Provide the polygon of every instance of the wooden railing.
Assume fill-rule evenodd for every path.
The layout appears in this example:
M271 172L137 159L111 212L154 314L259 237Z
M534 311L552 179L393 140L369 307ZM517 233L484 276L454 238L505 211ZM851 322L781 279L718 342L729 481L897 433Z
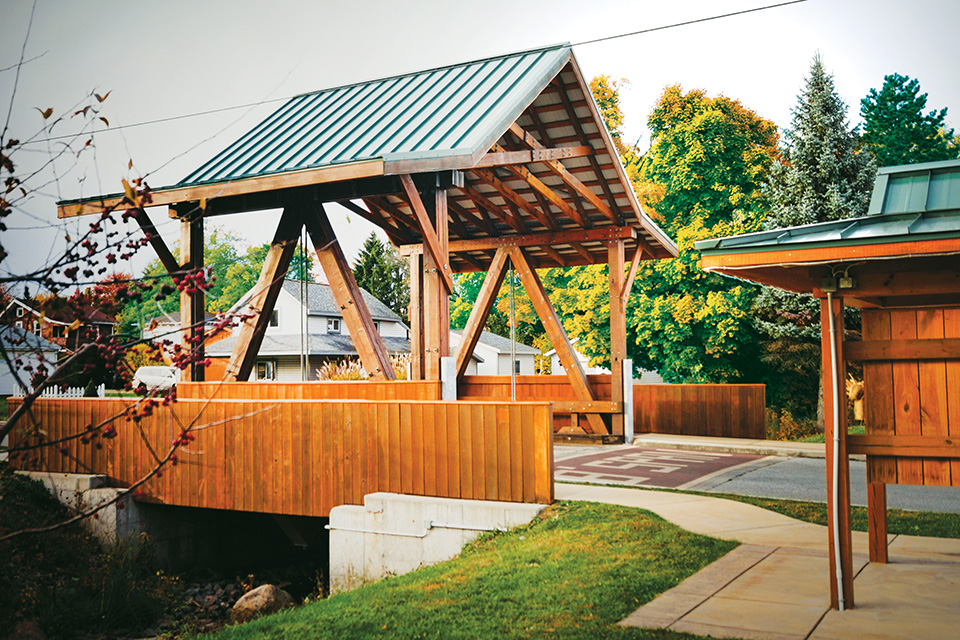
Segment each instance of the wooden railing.
M552 415L547 403L502 404L485 402L286 400L180 400L168 408L161 408L137 424L121 417L113 423L118 431L116 438L94 438L88 445L76 438L15 455L15 466L56 472L107 474L115 486L129 486L152 471L185 426L193 424L194 440L177 452L177 465L169 465L141 487L140 499L173 505L309 516L328 516L331 508L341 504L361 504L364 494L381 491L440 497L546 503L553 501ZM31 412L49 443L80 434L88 426L122 414L129 405L129 399L42 399L35 402ZM37 441L16 428L11 438L13 448Z
M372 381L277 382L181 382L177 384L177 396L182 399L228 399L295 400L357 399L364 400L440 400L440 383L436 381Z
M653 433L765 439L765 385L726 385L722 384L662 385L636 384L633 389L634 433ZM555 401L555 429L571 424L569 415L575 395L565 376L516 376L517 400ZM511 395L510 376L465 376L457 389L461 399L509 399ZM608 402L611 396L610 375L590 375L588 377L598 402Z

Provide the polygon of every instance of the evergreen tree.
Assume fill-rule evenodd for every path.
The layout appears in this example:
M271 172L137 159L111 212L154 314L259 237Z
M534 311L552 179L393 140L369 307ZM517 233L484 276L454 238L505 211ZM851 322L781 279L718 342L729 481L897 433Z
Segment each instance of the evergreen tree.
M920 93L919 81L894 73L884 77L884 82L881 90L871 89L866 97L862 99L860 113L864 120L864 129L862 140L865 146L873 152L880 166L886 166L953 159L958 156L953 130L946 127L945 120L947 109L933 110L924 114L927 101L927 93Z
M353 268L354 277L358 285L366 290L399 315L406 317L409 300L409 276L407 263L401 259L392 245L384 245L372 231L370 236L366 239Z
M771 209L766 226L773 229L866 215L876 167L871 155L861 147L855 131L848 126L847 107L836 92L832 76L827 73L818 54L814 59L803 90L793 111L792 127L784 133L785 146L781 160L772 166L767 192ZM754 302L754 317L761 336L764 361L767 367L768 397L773 405L810 418L816 409L819 385L820 346L819 303L809 295L801 295L765 287Z

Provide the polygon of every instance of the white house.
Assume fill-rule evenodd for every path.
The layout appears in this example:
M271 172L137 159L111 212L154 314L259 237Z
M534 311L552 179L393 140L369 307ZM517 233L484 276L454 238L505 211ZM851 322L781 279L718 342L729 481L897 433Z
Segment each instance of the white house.
M484 330L474 350L472 361L467 366L466 375L510 375L511 363L511 351L509 339ZM517 342L515 348L516 359L514 363L514 370L517 375L532 375L536 374L535 365L535 356L539 354L540 350ZM450 336L451 355L455 355L461 340L461 332L452 330Z
M585 374L611 374L608 369L601 367L593 367L589 365L589 358L580 352L576 347L579 337L571 340L575 354ZM640 378L635 378L635 382L641 384L664 384L665 382L658 372L652 371L640 370ZM544 353L544 357L550 357L551 365L551 373L554 375L565 375L565 371L554 348L549 351Z
M12 367L5 362L0 362L0 395L5 396L11 395L20 391L14 375L15 370L21 381L29 386L33 374L39 366L45 366L48 374L52 374L57 364L58 354L61 350L60 346L17 326L1 326L0 331L0 339L7 354L10 359Z
M282 381L299 381L305 378L301 366L304 352L308 354L306 363L306 379L317 380L317 370L327 361L357 356L356 350L328 284L285 279L261 346L251 379ZM409 329L398 315L368 292L360 289L389 354L410 354ZM468 369L467 374L510 374L510 340L484 331ZM206 355L213 359L226 359L230 357L240 330L237 326L230 337L206 346ZM520 373L534 374L534 356L540 351L518 343L516 349ZM245 311L250 295L248 291L230 311L237 312ZM451 352L459 342L459 332L451 332Z

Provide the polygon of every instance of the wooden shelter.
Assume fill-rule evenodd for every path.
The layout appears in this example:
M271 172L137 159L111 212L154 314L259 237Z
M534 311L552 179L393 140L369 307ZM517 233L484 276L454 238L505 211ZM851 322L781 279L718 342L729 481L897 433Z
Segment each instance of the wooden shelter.
M246 321L228 367L228 380L247 380L301 230L305 226L366 370L375 378L392 380L393 370L323 208L334 201L382 228L410 261L413 379L440 380L442 358L449 355L449 301L456 272L486 271L486 279L456 355L456 374L461 377L510 264L515 268L567 372L578 402L570 410L585 415L586 430L596 435L623 435L626 302L639 261L676 256L676 245L643 213L569 45L559 45L297 96L178 184L154 191L149 207L165 207L181 224L181 259L178 264L143 211L136 217L170 274L202 267L203 225L207 218L233 213L280 208L284 209L251 306L253 318ZM604 263L610 266L612 399L598 403L535 269ZM202 348L203 293L182 293L182 329ZM59 202L60 217L100 213L104 207L123 203L123 194ZM187 374L190 380L203 381L204 371L199 367Z
M886 484L960 486L960 160L883 168L879 171L868 216L705 241L695 245L702 253L702 268L802 293L811 293L821 301L822 363L826 423L827 477L831 575L831 604L835 609L854 606L849 500L848 454L867 454L870 560L887 562L886 509ZM866 435L847 436L844 384L846 362L863 362ZM844 341L844 306L862 309L862 341Z

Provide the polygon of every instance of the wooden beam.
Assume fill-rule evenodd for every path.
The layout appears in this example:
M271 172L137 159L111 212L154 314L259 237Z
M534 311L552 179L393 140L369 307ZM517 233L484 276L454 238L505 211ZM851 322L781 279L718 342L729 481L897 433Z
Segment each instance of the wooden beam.
M145 206L151 207L237 195L350 180L383 175L383 163L381 159L347 164L241 179L207 185L163 188L152 192L152 201ZM58 203L58 217L63 218L102 213L103 207L121 207L124 195L108 195Z
M375 214L373 208L369 211L349 200L343 200L338 203L352 212L369 221L381 228L395 245L400 245L412 241L411 236L402 229L397 226L390 225L387 218Z
M441 359L449 355L449 300L452 287L446 289L442 279L443 272L438 261L429 252L423 256L423 277L422 281L423 299L423 335L425 380L441 380ZM424 205L427 219L436 231L440 254L448 261L448 219L446 189L427 189L427 197Z
M457 213L464 221L468 221L472 224L491 237L498 237L500 234L486 216L482 213L483 209L478 207L476 213L470 211L448 196L448 206L450 210Z
M247 381L252 371L287 271L297 245L299 234L303 224L299 212L288 206L283 212L276 233L267 253L260 276L248 303L253 316L242 323L239 335L226 369L226 381Z
M569 245L575 251L579 254L588 262L594 261L594 257L592 253L588 250L579 242L570 242Z
M578 400L592 403L597 400L559 318L555 311L535 270L530 264L522 248L514 246L510 251L510 256L517 273L550 340L570 381ZM602 419L597 414L587 414L587 423L589 431L596 434L610 434Z
M202 361L204 357L204 345L203 341L205 316L204 291L196 287L186 287L180 291L181 329L181 347L187 351L195 361ZM203 270L204 262L203 250L204 246L203 221L202 213L197 212L180 219L181 243L181 263L178 270L183 274ZM202 365L191 364L181 372L182 381L202 382L204 378L204 369Z
M611 377L611 399L622 406L624 399L624 381L626 374L624 370L624 362L627 358L627 341L626 308L622 293L625 285L624 264L625 254L623 240L612 240L607 242L608 266ZM618 436L624 435L624 416L622 411L612 415L611 421L612 433Z
M623 405L622 401L596 401L592 402L574 401L553 401L553 413L613 414L622 413L623 409Z
M868 533L869 562L888 563L888 557L886 491L886 485L882 483L868 482L867 489Z
M411 376L413 380L424 380L424 339L423 332L424 328L423 307L423 257L421 253L409 255L410 263L409 269L410 285L410 303L408 309L408 316L411 328Z
M180 271L180 265L170 250L165 243L146 212L143 208L137 208L134 217L149 242L159 258L162 265L176 282L178 278L176 274Z
M850 435L848 449L850 453L878 456L920 457L960 459L960 437L954 436L901 435Z
M827 499L829 578L832 608L837 609L842 594L845 608L850 609L854 607L852 548L850 512L849 466L846 417L846 395L845 390L846 370L844 364L844 306L842 298L834 298L831 306L826 299L821 299L821 342L826 453L826 477ZM831 349L830 317L832 313L835 330L835 350ZM840 398L840 404L834 421L834 397ZM836 388L833 381L833 368L835 364L838 370ZM838 469L836 489L833 474L834 463ZM837 579L838 571L841 578L839 588ZM840 442L834 446L834 436ZM839 569L836 561L839 556L840 562Z
M960 269L954 270L920 271L891 273L872 273L856 274L856 288L844 292L845 296L854 296L858 298L881 298L903 296L935 295L960 292Z
M898 340L870 340L846 342L845 347L845 356L847 361L939 360L960 359L960 338L934 338L930 339Z
M599 242L618 239L631 239L636 237L636 230L632 227L601 227L596 229L586 230L569 230L553 232L544 232L522 235L502 236L498 238L481 238L459 241L450 241L449 250L456 253L467 251L494 250L504 246L535 247L543 246L566 245L577 242ZM409 255L423 252L423 246L419 244L409 244L398 248L401 255Z
M492 170L482 169L473 169L472 172L476 177L493 188L507 201L514 204L534 218L548 229L553 230L557 229L557 223L549 216L549 212L539 210L536 206L517 193L497 177Z
M385 196L376 197L373 196L362 199L368 207L375 208L380 211L384 218L388 218L401 225L414 234L420 234L420 230L415 220L405 214L393 203Z
M614 224L622 224L618 216L609 206L575 176L567 170L565 166L557 160L540 161L582 197L589 202ZM510 128L511 132L521 141L533 150L540 150L545 148L536 138L521 128L518 124L514 123ZM604 182L602 173L598 173L598 180Z
M472 168L487 168L499 166L553 161L563 158L583 157L594 153L594 149L590 146L580 145L555 148L543 148L531 150L497 151L485 154Z
M583 216L550 187L523 165L510 165L503 167L525 182L536 192L542 196L551 204L559 209L562 213L582 226L587 226L588 220ZM496 143L492 148L497 151L502 151L505 149ZM549 214L549 210L543 206L543 214ZM555 228L557 224L553 223L549 228Z
M321 203L305 206L303 213L307 230L317 256L357 351L362 365L373 379L395 380L396 376L382 339L377 330L369 310Z
M494 203L468 183L466 183L459 189L477 205L515 230L516 232L521 234L527 232L527 226L523 219L514 215L507 215L500 206Z
M402 185L419 224L424 243L428 248L429 252L436 263L443 283L448 293L453 293L452 272L450 268L448 255L441 250L440 242L435 229L429 218L418 191L409 174L404 174L399 177Z
M494 256L462 334L456 357L456 374L458 379L465 375L466 369L503 282L507 271L510 249L500 248Z
M638 242L632 258L629 270L627 274L621 291L619 295L621 301L621 305L626 308L629 296L631 292L634 280L643 255L646 250L645 243L641 243L638 237Z

